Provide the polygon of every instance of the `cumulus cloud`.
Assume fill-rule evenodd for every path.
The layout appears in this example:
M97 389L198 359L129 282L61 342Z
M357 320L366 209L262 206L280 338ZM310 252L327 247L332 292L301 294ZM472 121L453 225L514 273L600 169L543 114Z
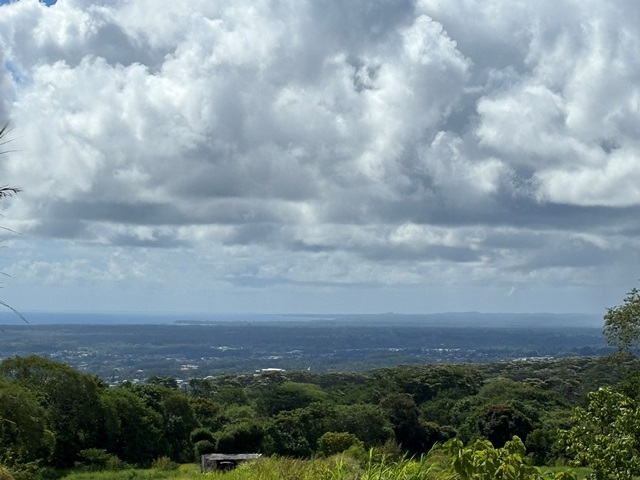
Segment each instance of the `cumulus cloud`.
M117 276L96 274L124 269L132 256L140 256L138 273L127 276L152 285L157 277L184 278L161 256L179 253L200 263L193 275L206 285L288 285L307 289L364 285L383 286L486 285L515 301L527 283L554 288L569 281L593 287L618 268L623 281L633 281L627 258L638 247L637 220L640 210L640 62L638 58L640 9L632 0L607 4L546 1L508 5L500 1L262 1L180 2L129 1L61 0L49 7L35 0L21 0L0 6L0 114L13 122L17 151L0 164L3 181L25 187L19 199L6 205L5 223L39 245L85 246L84 259L23 258L10 268L17 278L57 278L65 271L73 277L117 283ZM125 251L106 266L87 253L92 249Z

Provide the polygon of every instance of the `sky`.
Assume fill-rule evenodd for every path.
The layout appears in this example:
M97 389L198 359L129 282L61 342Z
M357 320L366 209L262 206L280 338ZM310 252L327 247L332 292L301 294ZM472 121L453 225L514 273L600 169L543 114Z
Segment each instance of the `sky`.
M0 162L0 184L22 186L23 192L0 205L2 231L2 300L21 310L51 310L298 313L571 312L600 313L619 303L640 278L640 5L637 1L541 0L535 2L496 0L166 0L60 0L46 4L34 0L0 1L0 120L12 123Z

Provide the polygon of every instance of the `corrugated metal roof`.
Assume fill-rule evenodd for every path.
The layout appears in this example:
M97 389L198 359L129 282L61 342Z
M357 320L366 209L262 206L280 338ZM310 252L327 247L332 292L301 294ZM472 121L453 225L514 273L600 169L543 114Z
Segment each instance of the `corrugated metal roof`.
M253 453L247 454L229 454L217 453L208 454L202 455L202 458L206 460L217 460L215 461L224 460L253 460L258 458L262 456L262 454L257 454Z

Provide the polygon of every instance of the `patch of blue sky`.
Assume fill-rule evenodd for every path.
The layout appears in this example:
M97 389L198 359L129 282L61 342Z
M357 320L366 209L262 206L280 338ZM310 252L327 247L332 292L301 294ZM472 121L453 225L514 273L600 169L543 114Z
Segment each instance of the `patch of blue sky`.
M28 82L28 78L18 65L10 60L5 60L4 65L6 69L10 74L12 78L17 85L24 85Z
M53 5L57 3L57 0L41 0L39 1L47 6L49 6ZM0 0L0 5L2 5L12 3L20 0Z

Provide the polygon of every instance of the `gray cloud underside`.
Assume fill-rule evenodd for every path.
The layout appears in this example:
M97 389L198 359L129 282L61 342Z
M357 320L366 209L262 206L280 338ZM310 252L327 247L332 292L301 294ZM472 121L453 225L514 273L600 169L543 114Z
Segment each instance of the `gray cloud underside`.
M48 9L34 0L23 0L0 7L0 113L14 123L19 151L1 166L3 182L23 184L25 192L5 216L21 231L42 238L72 239L109 245L196 248L247 246L295 255L347 255L372 264L411 263L474 267L525 273L544 269L587 268L619 262L638 245L640 209L640 28L640 6L633 0L611 3L540 1L514 6L502 1L362 1L164 2L161 9L153 0L102 2L65 0ZM318 273L319 281L331 282L331 275Z

